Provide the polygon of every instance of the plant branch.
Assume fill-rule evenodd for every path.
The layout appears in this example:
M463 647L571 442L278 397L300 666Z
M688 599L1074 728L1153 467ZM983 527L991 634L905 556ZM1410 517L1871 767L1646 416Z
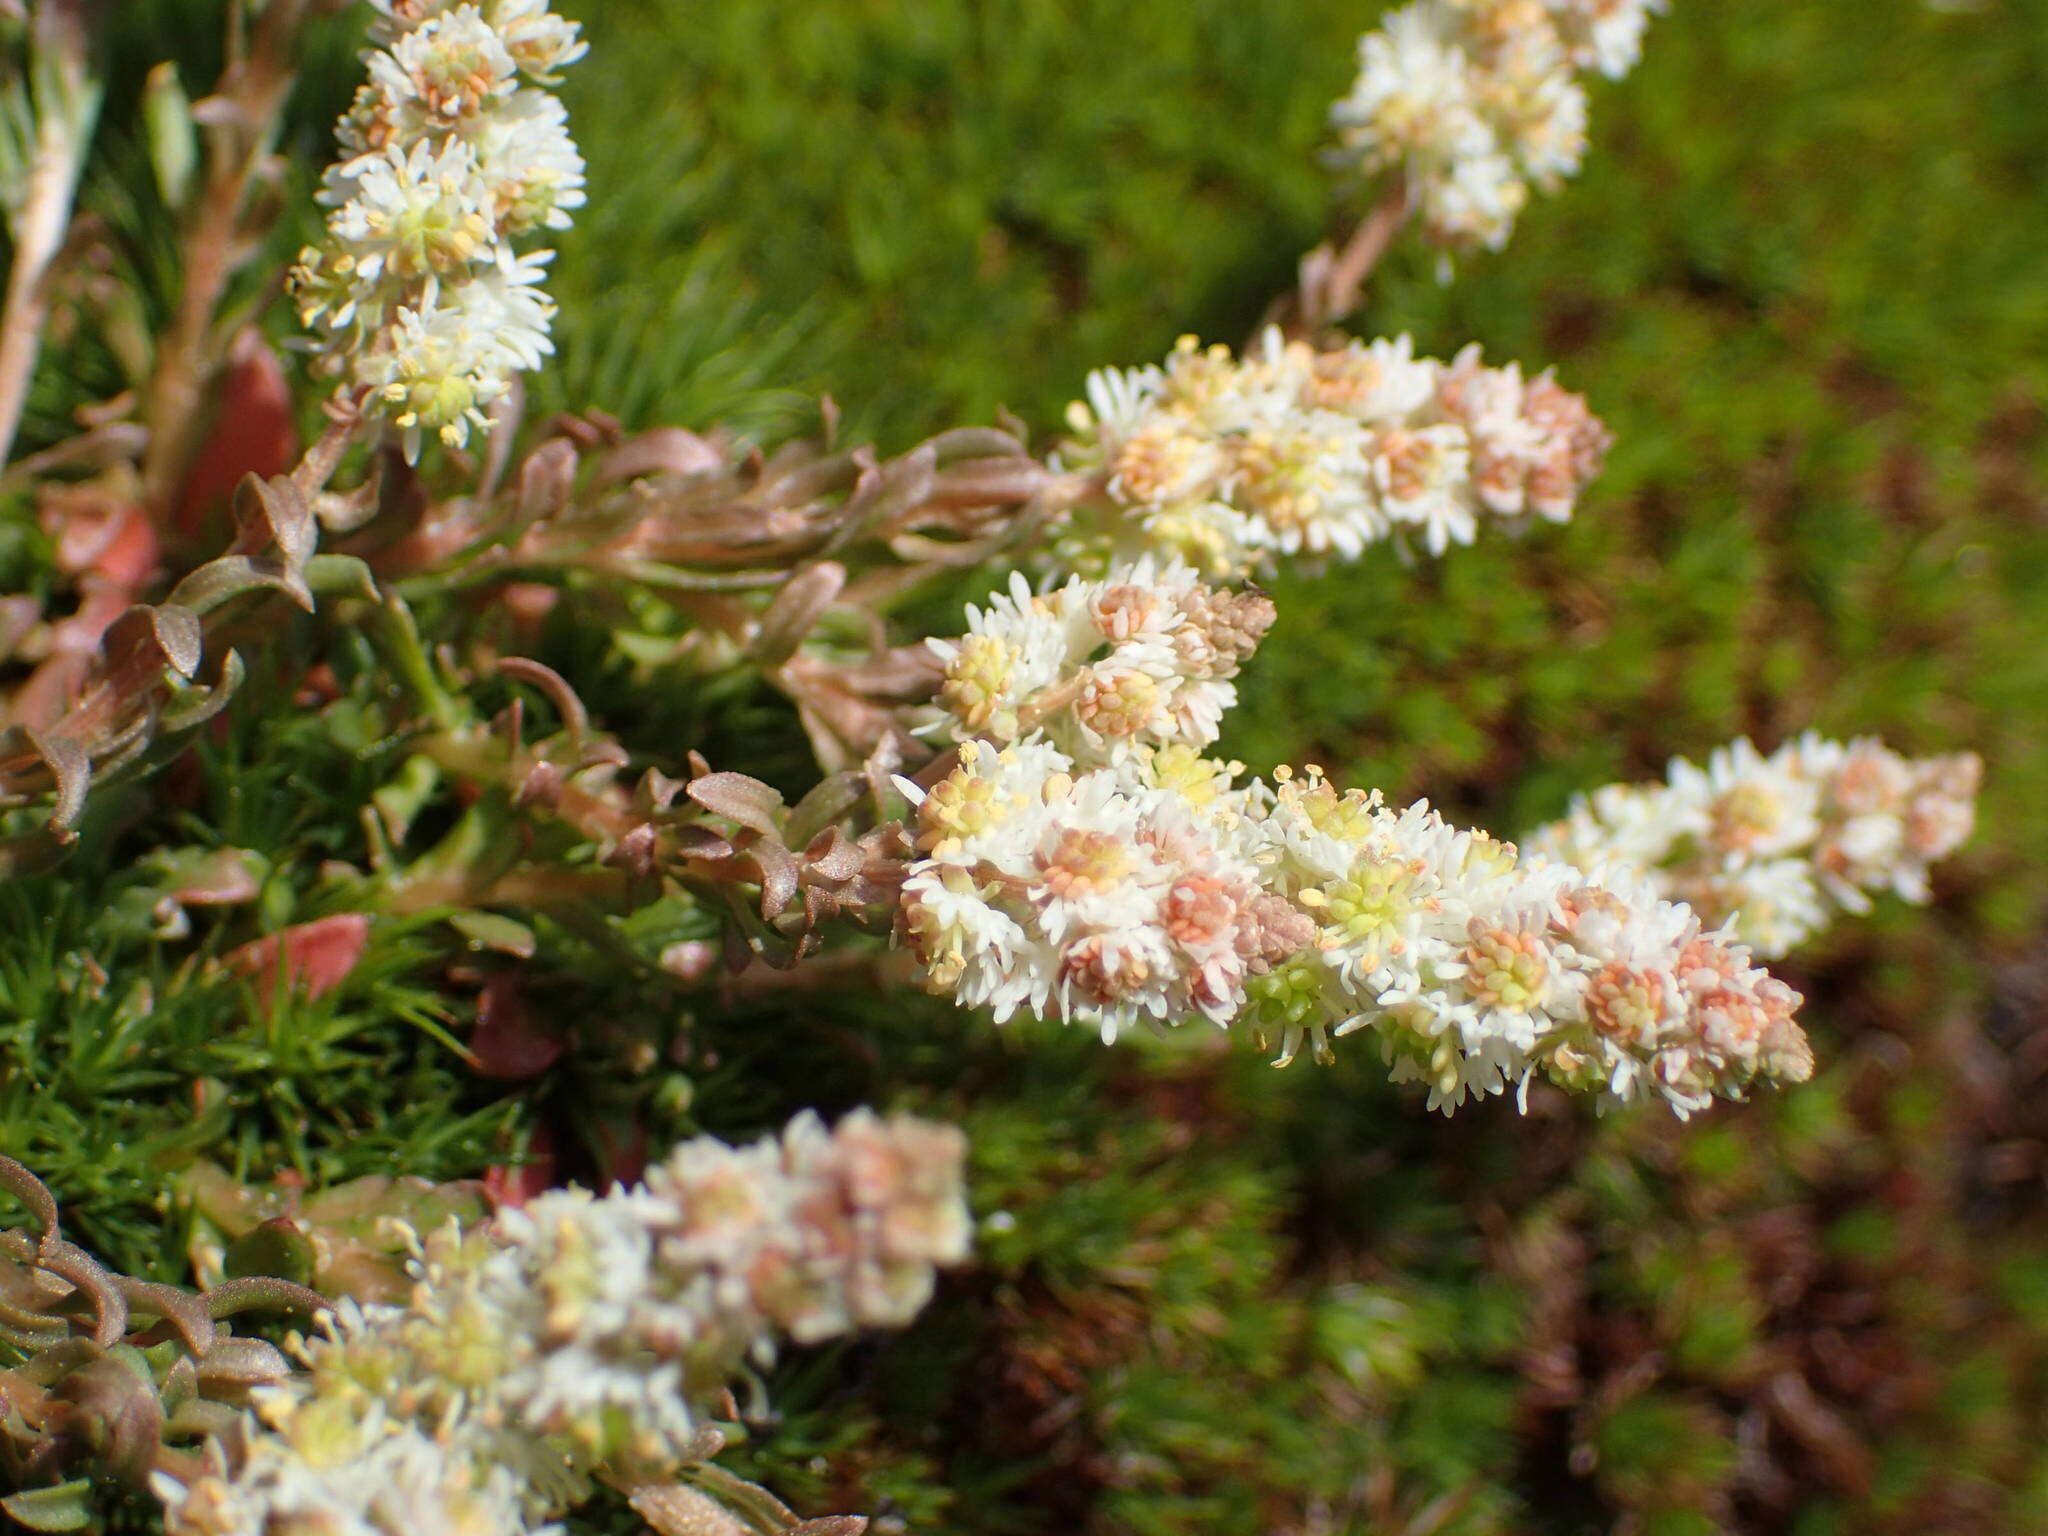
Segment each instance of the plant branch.
M1397 177L1339 248L1326 242L1302 257L1297 289L1275 301L1264 323L1280 325L1290 338L1309 337L1339 324L1359 307L1366 281L1412 211L1405 181Z
M47 314L49 269L63 241L98 106L98 85L87 76L85 25L81 0L45 0L37 8L32 44L34 143L19 211L12 223L14 254L0 316L0 465L6 462L24 410Z
M273 0L262 13L246 55L232 54L212 96L194 109L208 127L209 173L181 243L182 285L177 311L160 345L144 403L151 436L143 464L144 500L161 522L189 465L203 410L207 382L218 366L213 323L229 282L241 262L241 220L251 186L269 150L279 114L295 81L291 48L309 0Z

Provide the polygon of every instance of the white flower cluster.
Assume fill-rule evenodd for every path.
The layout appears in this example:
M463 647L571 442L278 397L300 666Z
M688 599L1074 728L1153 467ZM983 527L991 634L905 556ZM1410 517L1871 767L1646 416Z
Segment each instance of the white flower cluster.
M157 1479L171 1536L263 1536L299 1529L367 1536L509 1536L587 1496L593 1473L655 1477L691 1458L705 1410L739 1369L771 1360L778 1336L809 1343L867 1327L905 1325L929 1297L935 1267L964 1259L971 1231L962 1186L965 1141L953 1127L859 1111L829 1130L813 1115L798 1116L781 1137L734 1149L707 1137L681 1145L638 1186L598 1198L577 1190L549 1193L484 1230L440 1229L419 1245L412 1294L404 1306L342 1307L302 1350L306 1372L258 1402L267 1425L235 1466L216 1451L213 1471L189 1483Z
M496 1536L558 1536L560 1526L534 1524L527 1515L522 1481L506 1467L485 1467L419 1427L374 1410L354 1422L333 1414L302 1413L288 1417L277 1431L256 1433L235 1466L216 1440L206 1447L207 1471L187 1485L163 1472L155 1474L151 1482L165 1508L165 1536Z
M1577 801L1565 818L1538 831L1531 845L1574 863L1618 863L1641 872L1661 893L1692 905L1707 921L1727 924L1762 955L1781 956L1826 927L1838 911L1867 912L1873 893L1888 892L1917 903L1928 899L1928 866L1957 849L1972 832L1982 763L1971 753L1917 760L1902 757L1871 737L1840 744L1809 733L1766 757L1744 739L1713 753L1704 768L1677 758L1664 784L1606 786Z
M1056 560L1085 569L1150 552L1186 561L1210 578L1232 580L1273 567L1281 556L1357 558L1369 545L1392 538L1440 554L1452 544L1473 543L1482 521L1515 529L1535 519L1568 520L1581 489L1600 467L1610 438L1581 397L1564 390L1549 373L1525 380L1518 366L1486 367L1475 345L1449 363L1414 356L1408 337L1319 350L1272 332L1244 359L1185 337L1163 367L1097 371L1088 379L1088 399L1068 411L1075 437L1060 450L1061 465L1098 476L1099 492L1076 506L1054 547Z
M1228 815L1196 803L1204 787L1214 788L1214 770L1190 755L1169 761L1197 769L1191 786L1178 781L1156 759L1124 769L1079 767L1049 743L1034 740L994 752L971 742L961 749L959 768L919 799L918 828L921 854L903 887L899 923L933 984L968 1006L989 1006L999 1022L1019 1011L1094 1023L1107 1043L1140 1022L1163 1027L1200 1015L1227 1026L1244 1006L1246 979L1305 943L1309 928L1291 908L1264 895L1256 867Z
M1664 8L1662 0L1412 0L1359 40L1360 72L1350 94L1332 108L1344 155L1370 173L1396 172L1429 236L1446 246L1504 245L1533 185L1548 192L1578 169L1586 141L1587 101L1574 72L1590 68L1615 77L1633 67L1649 15Z
M373 0L383 17L374 34L385 46L364 55L370 77L337 127L343 157L328 170L319 199L330 208L324 244L305 252L291 276L302 322L320 334L319 367L367 394L368 407L400 428L412 459L427 431L458 447L519 371L534 368L552 349L549 332L554 306L539 286L551 251L514 252L513 241L541 230L564 228L584 197L584 169L559 100L544 87L585 51L575 25L548 11L543 0L490 0L456 5L430 0Z
M1097 582L1078 577L1045 594L1034 594L1021 575L1013 576L1009 592L993 594L987 607L967 609L968 635L927 642L946 666L939 701L958 740L984 737L1001 743L1040 730L1072 758L1081 762L1115 761L1134 751L1173 745L1203 748L1217 740L1223 713L1237 701L1233 678L1274 620L1273 603L1261 593L1228 593L1204 585L1182 564L1156 568L1148 558Z
M1519 854L1512 845L1450 826L1423 803L1392 811L1374 794L1343 792L1313 772L1251 793L1265 884L1316 919L1314 940L1255 987L1252 1024L1281 1034L1285 1056L1305 1037L1326 1053L1327 1038L1369 1026L1378 1031L1396 1080L1428 1083L1432 1108L1526 1084L1537 1074L1612 1104L1659 1097L1683 1117L1718 1095L1738 1098L1753 1081L1797 1082L1811 1072L1811 1051L1794 1017L1800 996L1750 962L1746 949L1704 932L1699 918L1682 904L1661 900L1642 882Z
M1062 669L1048 662L1027 690L976 686L970 702L1004 716L1003 746L968 740L954 769L927 791L904 785L915 802L918 856L903 884L898 925L935 988L1004 1020L1020 1011L1094 1025L1108 1041L1141 1024L1158 1029L1198 1016L1278 1041L1283 1064L1309 1041L1325 1056L1332 1037L1369 1027L1378 1032L1397 1079L1427 1082L1434 1107L1523 1086L1539 1075L1615 1103L1656 1096L1683 1114L1759 1080L1798 1081L1812 1068L1793 992L1636 875L1593 874L1448 825L1424 804L1394 812L1373 795L1339 792L1317 772L1235 787L1237 767L1199 756L1214 731L1161 734L1116 753L1025 701L1061 687ZM1019 590L976 634L1062 626L1062 606ZM1059 655L1086 654L1085 616L1099 595L1157 579L1144 569L1066 588L1080 617ZM1175 574L1175 612L1199 605Z

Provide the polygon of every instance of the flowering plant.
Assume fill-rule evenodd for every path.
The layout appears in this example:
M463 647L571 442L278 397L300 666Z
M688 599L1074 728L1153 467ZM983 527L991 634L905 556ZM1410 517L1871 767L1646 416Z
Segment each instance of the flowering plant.
M352 838L287 871L228 840L135 850L130 899L105 919L116 940L187 949L170 986L228 986L277 1032L364 978L380 938L426 947L436 986L383 1002L494 1082L545 1083L566 1052L520 965L563 934L643 988L685 989L702 1006L854 978L933 993L984 1019L1079 1023L1117 1050L1134 1034L1239 1036L1280 1065L1366 1045L1432 1109L1546 1093L1689 1115L1814 1073L1797 990L1765 966L1880 894L1926 902L1930 870L1970 834L1979 763L1804 736L1765 756L1743 740L1658 786L1597 789L1520 846L1311 767L1257 771L1215 754L1280 608L1262 586L1372 559L1451 561L1482 538L1533 537L1596 507L1609 430L1556 375L1342 332L1381 253L1407 227L1444 254L1504 246L1527 197L1579 168L1589 112L1582 74L1622 75L1639 55L1651 0L1414 0L1361 40L1357 85L1332 111L1333 160L1380 187L1346 240L1315 249L1242 349L1184 339L1160 365L1091 374L1058 439L1035 445L1023 424L956 426L891 459L822 434L772 450L718 430L627 430L598 412L529 423L523 381L552 355L548 238L586 206L585 168L554 87L589 47L543 0L371 0L363 74L315 193L320 229L285 271L236 277L283 211L257 195L318 6L275 0L238 19L220 87L196 104L162 71L149 82L152 172L179 217L180 303L85 429L15 458L5 479L56 541L77 611L23 590L6 613L17 657L0 760L9 874L26 878L125 830L139 783L170 781L228 731L253 670L318 716L366 781ZM618 1499L657 1531L848 1532L854 1517L805 1519L716 1459L767 1418L760 1378L780 1350L911 1325L945 1269L971 1265L966 1138L933 1118L858 1110L737 1147L701 1134L650 1161L642 1118L572 1154L595 1191L553 1187L546 1146L494 1146L478 1183L397 1180L272 1209L258 1169L176 1158L197 1290L119 1274L64 1236L56 1197L24 1163L0 1162L37 1231L8 1233L0 1279L10 1516L41 1530L83 1527L114 1488L193 1536L549 1531L590 1503ZM39 0L6 165L15 262L0 323L0 462L22 423L100 96L96 34L77 0ZM689 739L635 752L620 733L660 703L649 676L775 697L810 753L795 779L732 748L716 767ZM585 603L607 614L633 693L596 706L538 651L550 614ZM250 308L285 294L317 432L300 433L289 371ZM221 949L188 946L205 908L258 912L265 931ZM244 1309L293 1317L271 1340L225 1326ZM85 955L70 992L97 1006L111 977ZM966 593L962 620L929 624L932 593ZM149 987L109 1002L118 1024L155 1006ZM447 1036L445 994L461 991L469 1041ZM642 1073L663 1054L643 1038L620 1053Z

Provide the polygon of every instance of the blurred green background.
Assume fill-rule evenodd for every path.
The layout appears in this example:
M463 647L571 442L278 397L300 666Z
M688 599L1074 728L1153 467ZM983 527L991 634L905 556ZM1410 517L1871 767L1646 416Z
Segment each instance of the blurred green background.
M381 761L257 686L198 764L200 807L84 854L62 877L0 893L48 942L12 960L4 1148L46 1170L103 1246L174 1274L163 1172L202 1152L257 1177L288 1161L317 1181L387 1169L471 1176L525 1129L609 1113L751 1135L802 1103L898 1102L960 1117L974 1134L983 1259L911 1334L787 1361L744 1464L805 1510L862 1509L931 1536L1560 1532L2021 1533L2048 1524L2048 318L2048 0L1937 10L1919 0L1677 0L1630 78L1596 85L1585 173L1530 209L1506 253L1463 260L1447 285L1426 251L1396 248L1357 327L1557 370L1613 427L1618 446L1572 525L1408 569L1392 557L1278 588L1282 620L1254 667L1224 746L1256 767L1303 760L1512 834L1560 811L1570 793L1748 733L1768 747L1807 727L1987 759L1982 829L1923 912L1887 903L1781 968L1805 993L1822 1069L1797 1093L1676 1124L1651 1113L1600 1121L1552 1097L1431 1118L1359 1047L1328 1071L1181 1046L1124 1048L892 1000L800 994L719 1014L636 993L564 938L541 953L542 995L582 1034L556 1080L520 1097L480 1089L414 1020L446 1017L418 935L384 935L347 994L252 1033L243 993L180 987L171 958L143 944L123 962L157 988L138 1022L115 995L70 1009L64 1034L35 1001L124 887L136 838L219 837L307 874L280 882L265 921L304 919L319 857L355 857L353 816ZM1183 331L1237 343L1339 213L1316 150L1374 6L1318 0L585 0L592 54L566 87L594 196L555 265L562 356L537 389L545 407L602 406L634 424L732 422L768 441L808 425L821 392L888 451L1005 406L1046 436L1091 366L1156 359ZM559 633L552 655L637 748L673 759L706 738L772 754L795 737L761 698L645 704L597 634ZM175 53L203 80L212 5L182 2L123 42L138 65ZM344 20L299 109L306 173L355 77ZM688 1073L620 1066L633 1021L698 1043Z

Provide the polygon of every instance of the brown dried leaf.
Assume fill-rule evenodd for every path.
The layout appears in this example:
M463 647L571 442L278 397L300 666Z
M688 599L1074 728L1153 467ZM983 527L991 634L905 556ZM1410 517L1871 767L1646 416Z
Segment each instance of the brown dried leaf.
M260 478L253 474L246 476L235 491L234 510L243 530L236 540L237 552L251 553L273 545L292 569L303 565L317 546L318 526L305 496L288 477Z
M928 444L887 464L849 503L849 519L833 543L843 543L860 531L877 530L888 531L899 518L928 499L938 467L932 446Z
M644 877L653 872L657 845L657 831L651 824L644 823L631 828L621 836L603 861L608 865L623 869L634 875Z
M800 569L782 586L762 618L753 649L761 665L771 670L780 666L794 654L843 591L847 581L847 570L835 561L820 561Z
M514 505L516 519L522 525L560 515L570 506L580 459L575 446L563 438L554 438L542 444L524 459L520 467Z
M52 776L56 790L56 801L49 820L49 827L67 841L82 811L91 776L91 760L86 748L69 737L53 732L45 733L24 727L23 733Z
M678 851L683 857L708 860L720 860L732 857L736 850L732 841L701 825L687 824L674 827L673 834Z
M677 426L664 426L641 433L611 450L598 462L597 477L600 483L613 483L656 473L684 477L713 473L725 467L725 454L714 441Z
M210 1315L219 1319L254 1310L291 1312L313 1317L331 1309L331 1303L317 1291L273 1277L252 1276L227 1280L207 1291L204 1298Z
M197 568L177 584L167 601L203 616L236 597L262 589L281 591L307 612L315 607L311 592L298 571L274 558L230 553Z
M813 880L836 884L850 880L860 873L866 862L866 851L857 843L847 838L838 826L830 826L820 833L806 846L803 856L804 876L807 884Z
M784 802L780 793L760 780L734 772L705 772L691 781L685 790L690 799L704 808L771 839L779 835L777 815L783 808Z
M628 1496L629 1504L659 1536L753 1536L750 1528L708 1495L684 1484L646 1485L633 1489Z
M56 1239L59 1228L59 1208L52 1192L31 1170L13 1158L0 1155L0 1187L20 1200L37 1222L40 1230L39 1251L45 1250Z
M291 1364L276 1347L261 1339L223 1336L197 1362L200 1390L209 1397L238 1399L253 1388L274 1385L289 1379L293 1373Z
M761 912L764 919L772 922L785 910L796 895L799 885L799 872L795 857L779 842L771 839L760 842L750 849L760 867L762 878Z
M201 1301L191 1294L168 1285L116 1276L116 1282L133 1315L138 1312L159 1317L171 1324L188 1350L196 1357L204 1357L215 1344L217 1332L214 1321Z
M202 631L197 615L180 607L164 605L142 609L152 628L155 641L167 662L181 677L190 678L195 675L202 655Z

